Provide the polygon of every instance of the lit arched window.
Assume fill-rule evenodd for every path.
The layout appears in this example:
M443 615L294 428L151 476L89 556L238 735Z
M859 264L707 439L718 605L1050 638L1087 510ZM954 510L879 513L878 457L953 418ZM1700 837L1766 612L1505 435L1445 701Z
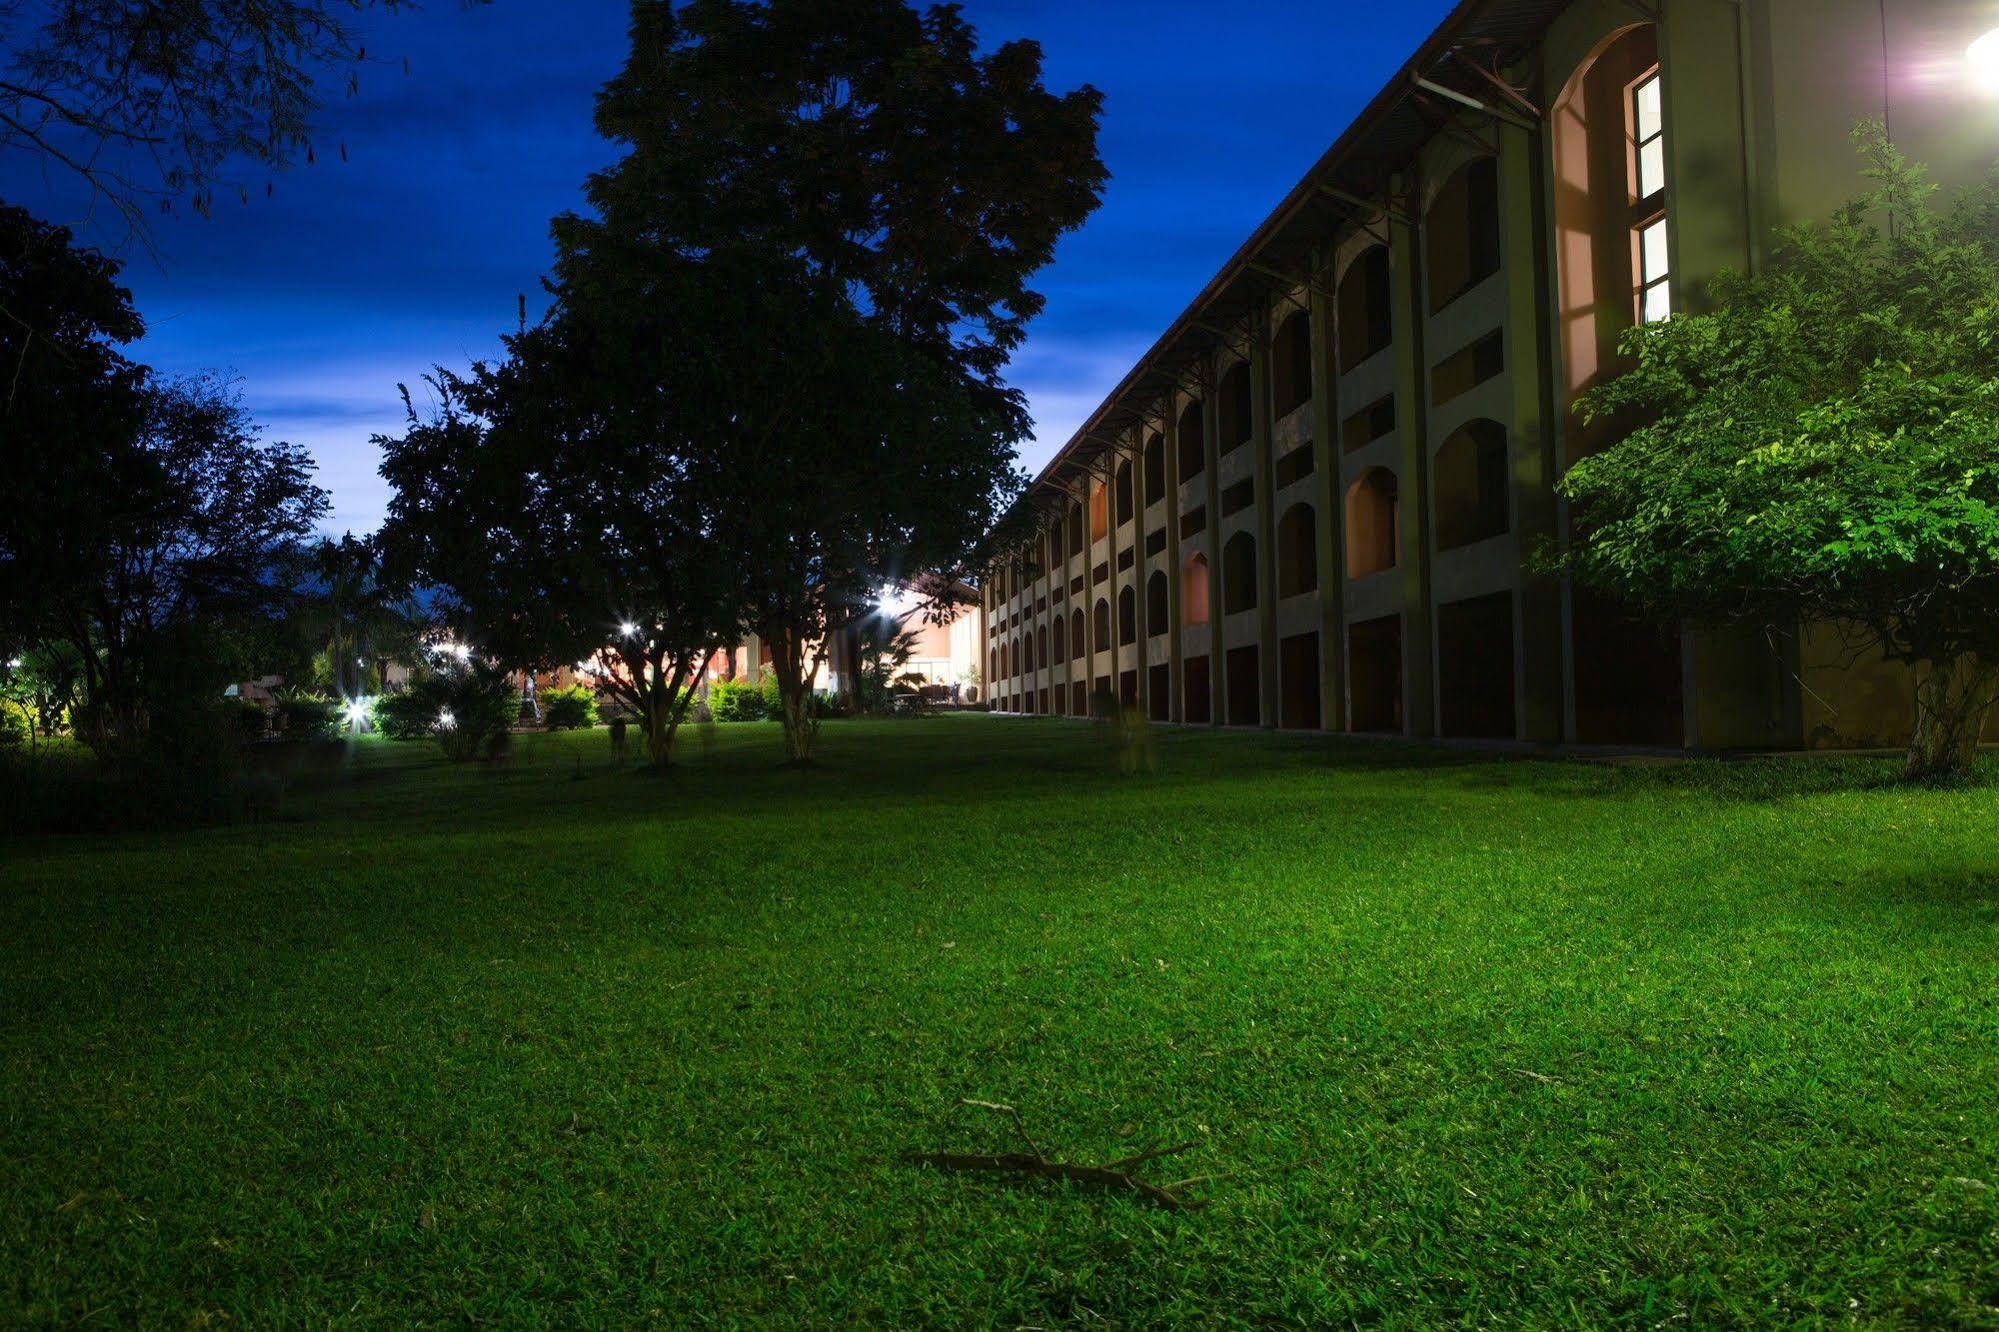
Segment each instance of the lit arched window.
M1209 622L1209 565L1204 555L1195 552L1184 562L1182 572L1182 623L1186 626L1204 625Z
M1399 501L1396 477L1384 467L1370 469L1355 481L1346 494L1347 571L1349 579L1357 579L1396 567L1399 544Z

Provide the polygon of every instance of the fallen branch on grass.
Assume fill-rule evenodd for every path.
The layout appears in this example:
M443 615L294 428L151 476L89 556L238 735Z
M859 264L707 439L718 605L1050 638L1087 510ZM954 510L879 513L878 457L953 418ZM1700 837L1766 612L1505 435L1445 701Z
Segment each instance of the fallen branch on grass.
M1049 1158L1027 1131L1018 1111L1013 1106L967 1099L959 1104L1007 1115L1027 1151L989 1154L946 1152L905 1152L904 1162L928 1165L942 1170L994 1173L1055 1178L1086 1186L1131 1193L1162 1209L1192 1211L1206 1206L1205 1200L1185 1198L1181 1190L1204 1181L1209 1177L1197 1177L1167 1185L1156 1185L1129 1173L1137 1165L1182 1153L1197 1145L1193 1140L1153 1149L1101 1165L1087 1165Z

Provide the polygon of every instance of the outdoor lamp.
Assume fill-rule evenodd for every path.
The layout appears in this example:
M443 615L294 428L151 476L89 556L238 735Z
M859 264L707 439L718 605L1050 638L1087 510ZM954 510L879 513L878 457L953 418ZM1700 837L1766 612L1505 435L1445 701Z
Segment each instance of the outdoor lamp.
M620 633L622 637L629 639L635 637L638 631L638 627L634 622L628 621L623 621L620 626Z
M356 699L348 702L345 708L346 719L350 725L358 726L365 722L369 713L369 706L366 700Z
M1967 50L1967 57L1973 82L1978 89L1989 94L1999 95L1999 28L1995 28L1973 42Z

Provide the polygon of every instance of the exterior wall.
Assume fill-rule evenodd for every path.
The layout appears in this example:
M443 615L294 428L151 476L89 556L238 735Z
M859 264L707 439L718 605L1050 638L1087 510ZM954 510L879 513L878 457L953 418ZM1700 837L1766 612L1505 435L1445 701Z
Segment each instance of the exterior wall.
M1565 464L1608 440L1589 437L1571 408L1579 391L1616 370L1616 337L1636 318L1629 197L1617 188L1629 145L1589 137L1655 59L1663 81L1667 181L1663 195L1674 310L1697 308L1710 276L1767 261L1772 227L1823 215L1861 188L1849 131L1860 118L1886 118L1901 147L1951 185L1982 176L1999 148L1999 98L1969 88L1963 50L1999 20L1999 9L1959 0L1777 0L1669 0L1657 22L1630 0L1573 0L1506 73L1543 114L1458 110L1366 200L1344 199L1291 283L1269 268L1248 314L1225 329L1199 324L1206 346L1183 359L1174 388L1135 408L1141 423L1073 443L1042 483L1090 510L1094 487L1107 487L1113 522L1073 558L1065 537L1048 566L1020 568L987 603L990 650L1083 607L1089 653L992 679L995 707L1070 714L1103 683L1158 718L1274 726L1313 716L1322 729L1545 742L1663 743L1701 748L1895 744L1905 739L1908 683L1899 669L1853 657L1832 625L1781 635L1643 629L1645 660L1603 655L1626 629L1531 566L1535 548L1564 539L1569 519L1552 488ZM1300 309L1311 327L1308 399L1279 413L1274 339ZM1282 596L1281 523L1300 504L1310 505L1317 588ZM1385 245L1388 338L1373 347L1349 280ZM1230 613L1227 550L1243 537L1255 542L1254 607ZM1223 390L1238 363L1249 366L1250 439L1233 449ZM1461 201L1475 165L1497 196L1491 229L1467 238ZM1486 440L1471 478L1482 505L1475 540L1462 540L1467 439ZM1208 622L1190 624L1184 569L1205 558ZM1146 504L1146 442L1163 440L1163 496ZM1129 589L1139 621L1135 643L1117 643L1119 597ZM1118 465L1131 467L1134 519L1115 522ZM1155 569L1167 575L1166 623L1148 616L1147 585ZM1199 420L1201 472L1182 468L1183 435ZM1111 605L1111 643L1094 641L1098 600ZM1316 691L1301 691L1294 671L1316 651ZM1622 682L1635 694L1624 711L1597 698ZM1497 252L1497 269L1484 275L1464 255ZM1355 502L1382 493L1393 478L1394 507ZM1380 564L1392 520L1393 562Z

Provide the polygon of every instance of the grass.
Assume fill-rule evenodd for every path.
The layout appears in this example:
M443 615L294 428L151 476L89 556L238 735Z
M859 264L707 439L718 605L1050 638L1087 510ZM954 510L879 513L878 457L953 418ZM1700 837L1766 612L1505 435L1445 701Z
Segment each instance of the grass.
M774 729L730 727L664 779L611 771L602 732L538 740L506 770L446 766L428 746L363 745L351 774L293 790L282 819L259 826L0 845L0 1322L911 1324L1188 1323L1462 1325L1999 1324L1999 803L1989 785L1944 792L1883 786L1892 760L1625 768L1455 755L1251 734L1164 733L1157 776L1121 780L1083 726L969 717L828 728L819 770L781 771ZM899 1163L906 1149L1004 1150L1003 1124L953 1105L963 1096L1014 1103L1043 1140L1092 1161L1187 1137L1199 1145L1153 1175L1217 1173L1208 1210L1176 1214L1059 1184L940 1173Z

